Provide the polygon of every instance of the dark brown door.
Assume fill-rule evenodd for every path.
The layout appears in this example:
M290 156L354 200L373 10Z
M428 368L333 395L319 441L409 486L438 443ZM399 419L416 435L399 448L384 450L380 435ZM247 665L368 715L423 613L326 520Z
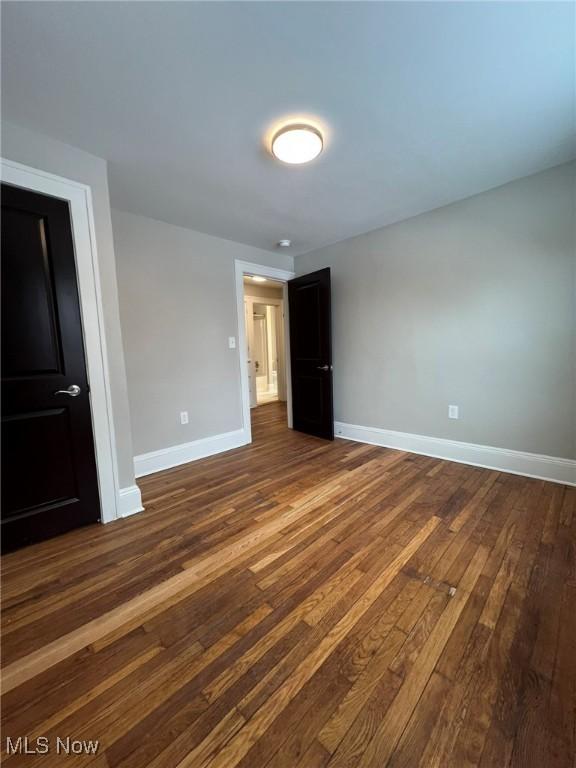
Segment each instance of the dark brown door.
M319 271L293 279L288 284L292 391L293 407L293 427L297 430L330 440L334 439L333 420L331 322L331 302L330 269L326 268Z
M3 552L44 539L78 526L96 521L101 517L75 262L68 202L2 184L1 256L2 300L2 506L1 528Z

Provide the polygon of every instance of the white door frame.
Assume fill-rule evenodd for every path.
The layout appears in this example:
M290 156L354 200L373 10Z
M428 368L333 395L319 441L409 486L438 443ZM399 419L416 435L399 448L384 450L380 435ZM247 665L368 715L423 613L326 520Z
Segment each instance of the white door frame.
M119 486L116 448L108 370L98 261L91 190L89 186L5 159L0 157L0 178L5 183L64 200L69 202L83 330L91 412L101 510L101 521L105 523L119 518Z
M235 276L238 326L238 342L240 369L241 393L243 428L247 443L252 442L251 429L249 382L248 379L246 334L244 310L244 291L243 278L245 274L252 275L257 275L283 282L284 318L284 339L288 427L292 429L292 398L290 368L289 339L289 325L287 293L287 281L295 278L295 273L291 271L238 260L235 260Z

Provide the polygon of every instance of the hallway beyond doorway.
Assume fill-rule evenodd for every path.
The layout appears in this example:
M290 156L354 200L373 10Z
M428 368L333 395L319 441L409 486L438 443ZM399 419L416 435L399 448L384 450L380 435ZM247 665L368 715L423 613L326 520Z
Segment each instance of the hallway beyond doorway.
M246 332L248 383L251 409L270 402L287 401L287 382L284 305L284 283L254 275L243 275L244 317Z

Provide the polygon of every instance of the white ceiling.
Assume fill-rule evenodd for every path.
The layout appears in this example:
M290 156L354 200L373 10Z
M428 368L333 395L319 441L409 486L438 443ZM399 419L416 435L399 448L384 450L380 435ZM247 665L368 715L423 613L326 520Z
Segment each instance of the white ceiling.
M111 198L115 207L270 250L280 238L291 238L294 255L423 212L571 159L574 155L574 4L559 2L401 2L239 2L235 3L147 2L4 2L3 7L3 117L109 159ZM325 152L309 166L286 167L273 160L262 146L264 133L283 115L311 115L327 128Z

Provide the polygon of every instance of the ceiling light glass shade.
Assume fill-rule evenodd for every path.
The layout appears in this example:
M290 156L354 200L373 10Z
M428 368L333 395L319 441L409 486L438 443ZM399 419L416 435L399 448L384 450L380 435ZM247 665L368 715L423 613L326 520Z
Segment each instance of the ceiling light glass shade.
M275 157L285 163L292 164L301 164L309 162L318 156L323 148L323 140L320 132L311 126L303 125L291 125L283 128L276 133L272 141L272 152Z
M266 278L259 276L253 276L252 279L255 282L266 282L267 280Z

